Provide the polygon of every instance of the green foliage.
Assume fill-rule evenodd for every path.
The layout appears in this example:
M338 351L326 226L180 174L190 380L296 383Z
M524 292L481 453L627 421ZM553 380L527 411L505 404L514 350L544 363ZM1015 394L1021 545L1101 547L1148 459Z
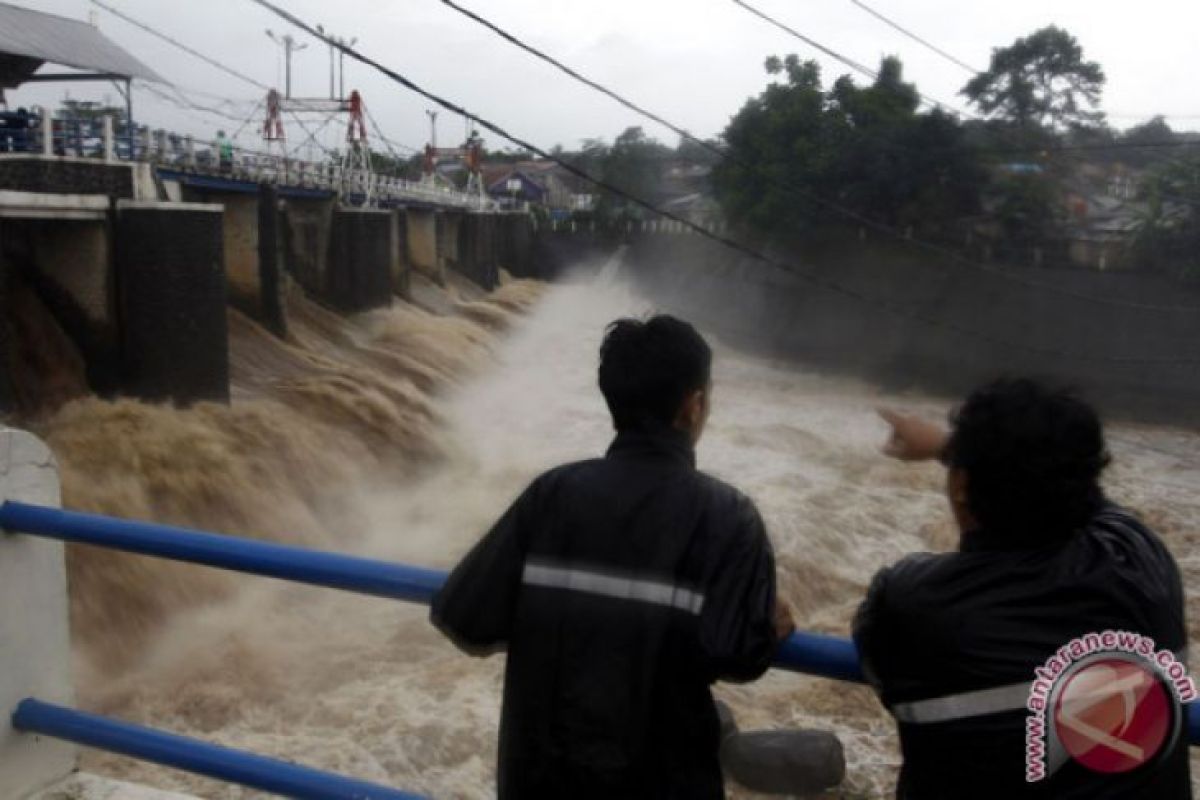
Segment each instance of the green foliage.
M972 79L961 92L986 115L996 115L1023 128L1038 127L1062 130L1074 125L1088 125L1100 122L1104 116L1097 111L1105 81L1104 71L1097 62L1084 60L1082 48L1074 37L1061 28L1051 25L1017 41L1008 47L995 49L988 70Z
M1200 280L1200 157L1192 157L1161 165L1150 173L1142 188L1149 209L1139 223L1135 241L1137 252L1147 266L1190 280Z
M656 199L662 178L666 160L671 154L670 149L648 136L642 128L635 126L625 130L606 151L600 161L600 173L605 182L634 196L652 201ZM639 217L643 214L639 207L610 192L602 192L596 213L605 218Z
M759 96L748 101L726 129L723 137L733 156L717 165L712 176L717 196L730 219L768 235L790 237L834 225L854 224L845 213L834 210L829 201L875 222L933 232L941 231L979 210L979 189L987 179L973 157L957 120L940 112L918 113L919 97L914 85L904 82L901 62L894 58L883 59L876 82L861 88L848 77L839 78L828 92L823 89L819 65L793 56L767 58L767 73L778 77Z

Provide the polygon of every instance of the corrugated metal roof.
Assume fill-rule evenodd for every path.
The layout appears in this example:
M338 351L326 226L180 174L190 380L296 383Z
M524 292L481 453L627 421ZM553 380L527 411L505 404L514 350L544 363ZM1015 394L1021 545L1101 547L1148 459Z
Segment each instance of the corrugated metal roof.
M114 74L126 77L165 82L154 71L103 35L97 28L85 22L0 3L0 54L9 54L80 69Z

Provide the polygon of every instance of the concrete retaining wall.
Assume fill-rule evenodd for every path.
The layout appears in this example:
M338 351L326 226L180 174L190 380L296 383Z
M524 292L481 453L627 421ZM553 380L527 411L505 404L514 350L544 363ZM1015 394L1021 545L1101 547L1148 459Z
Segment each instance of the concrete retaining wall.
M145 399L190 402L201 399L229 400L229 367L226 307L226 279L222 261L222 208L215 205L122 201L118 206L116 264L119 308L122 321L122 386L126 392Z
M493 214L468 214L462 216L458 225L457 236L456 259L450 264L457 271L485 290L492 290L498 283L498 265L500 252L499 217Z
M75 194L96 194L128 199L135 198L135 179L133 166L128 164L108 164L92 159L61 157L49 158L23 155L19 156L0 156L0 188L32 192Z
M406 234L406 252L409 265L440 283L443 279L442 272L442 262L439 257L437 212L430 210L410 208L404 210Z
M395 249L393 236L395 225L393 212L382 210L359 210L339 209L333 213L328 264L326 275L324 297L334 306L344 311L352 312L390 305L393 295L393 276Z
M1144 418L1189 423L1200 422L1200 363L1164 363L1164 359L1195 358L1200 337L1200 313L1123 307L1087 299L1103 298L1154 305L1200 307L1200 289L1181 286L1152 275L1040 270L1027 270L1009 278L915 254L862 247L795 258L807 277L786 275L697 236L649 235L636 238L627 253L627 270L660 305L694 318L727 338L747 346L808 361L823 368L859 374L899 387L917 387L959 395L977 383L1001 374L1030 374L1076 385L1110 412ZM817 282L835 282L849 292L875 299L871 304L818 286ZM1063 291L1028 286L1021 280L1054 285Z
M1 236L6 237L6 249L10 264L35 291L87 363L88 384L98 392L113 392L119 388L119 341L113 272L110 221L103 218L98 220L35 219L6 221Z
M315 200L290 198L285 201L284 221L286 246L285 251L285 262L288 273L307 291L314 296L320 296L325 287L334 205L332 200Z
M10 727L10 714L21 700L32 696L47 702L74 706L74 693L71 679L67 587L62 543L14 534L0 533L0 798L23 798L66 777L76 766L76 749L71 745L50 739L18 733ZM57 507L60 503L57 467L53 456L43 443L24 431L0 428L0 498Z

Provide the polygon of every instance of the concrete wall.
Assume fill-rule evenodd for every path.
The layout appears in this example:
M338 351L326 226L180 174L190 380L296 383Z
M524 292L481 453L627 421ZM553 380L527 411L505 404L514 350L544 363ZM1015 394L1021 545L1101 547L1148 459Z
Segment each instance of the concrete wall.
M436 214L436 237L437 257L440 270L458 264L459 258L460 228L466 215L462 212L452 211L441 211Z
M260 304L259 263L259 196L255 194L231 194L209 197L223 206L223 253L229 300L232 305L245 313L255 316Z
M410 264L408 256L407 233L407 225L405 212L400 208L392 212L391 225L391 252L392 288L395 294L406 299L410 299Z
M17 247L20 253L14 265L31 285L84 358L90 386L97 391L110 392L118 389L119 341L112 256L111 224L109 220L67 220L40 219L8 222L5 226L10 245L22 240Z
M340 209L333 213L328 264L323 296L329 303L344 311L352 312L390 305L394 293L393 280L395 249L395 224L393 212L384 210Z
M132 200L136 195L134 169L130 164L108 164L92 159L60 157L47 158L25 155L0 155L0 188L32 192L76 194L98 194Z
M493 214L466 214L461 217L458 225L456 254L457 258L449 264L459 272L484 289L491 290L498 284L498 265L500 252L499 217Z
M284 222L285 252L285 261L288 273L310 294L318 297L324 291L334 208L334 201L289 198L285 202Z
M66 777L76 767L76 751L71 745L50 739L16 732L11 728L10 715L20 701L28 697L67 706L75 705L71 678L67 588L62 543L14 534L0 533L0 798L22 798ZM52 454L41 441L22 431L0 428L0 497L57 508L60 503L57 467Z
M431 210L412 208L404 209L406 236L405 244L408 263L412 268L421 272L440 283L444 279L442 273L442 262L439 256L437 213Z
M1200 313L1185 310L1165 311L1099 303L1093 297L1151 305L1200 307L1200 287L1189 288L1153 275L1028 269L1008 278L928 256L863 246L789 257L801 273L789 276L694 235L649 235L636 238L626 254L626 271L664 308L676 310L741 345L803 360L826 369L859 374L900 388L915 387L958 395L980 382L1003 374L1029 374L1076 385L1109 412L1127 416L1187 423L1200 422L1200 371L1194 363L1170 363L1170 359L1194 359L1200 335ZM820 286L834 282L849 292L874 299L871 303ZM1053 285L1063 291L1028 286L1023 280Z
M222 209L215 205L122 201L118 207L116 264L119 308L122 321L122 385L125 392L147 399L189 402L204 399L229 400L228 332L226 314L226 278L222 262Z

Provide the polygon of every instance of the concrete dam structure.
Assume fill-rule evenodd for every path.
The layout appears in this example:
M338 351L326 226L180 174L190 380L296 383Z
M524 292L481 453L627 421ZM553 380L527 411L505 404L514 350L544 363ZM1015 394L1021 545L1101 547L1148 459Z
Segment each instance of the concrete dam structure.
M229 399L227 304L282 337L289 332L284 294L295 284L311 299L341 313L351 313L389 306L395 297L408 297L414 272L440 286L451 269L486 291L497 287L501 269L517 277L539 274L533 250L534 230L530 215L415 203L383 208L344 207L330 191L163 171L145 163L107 163L81 158L15 154L0 156L0 251L6 307L30 297L44 307L82 356L89 388L102 394L181 402ZM11 385L0 385L0 407L30 409L38 403ZM3 350L11 362L21 342L5 341ZM9 325L2 334L9 339L21 336L20 326ZM22 373L20 364L7 363L4 377Z

